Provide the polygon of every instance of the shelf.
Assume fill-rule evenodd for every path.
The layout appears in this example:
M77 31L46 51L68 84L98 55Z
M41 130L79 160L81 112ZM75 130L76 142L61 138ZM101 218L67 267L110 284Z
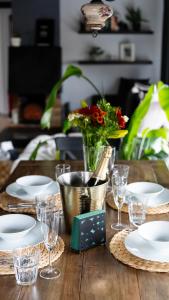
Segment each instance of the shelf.
M95 61L87 60L85 61L78 61L79 64L88 65L86 64L91 65L101 65L99 64L105 65L103 64L108 65L110 64L115 65L149 65L154 63L150 60L137 60L133 62L128 61L114 60L107 61L105 60Z
M99 34L131 34L140 35L144 35L149 34L147 35L153 34L155 33L151 30L144 30L142 31L137 32L135 31L113 31L115 32L109 31L103 31L97 33ZM92 34L92 32L86 32L85 30L81 30L80 29L79 34Z

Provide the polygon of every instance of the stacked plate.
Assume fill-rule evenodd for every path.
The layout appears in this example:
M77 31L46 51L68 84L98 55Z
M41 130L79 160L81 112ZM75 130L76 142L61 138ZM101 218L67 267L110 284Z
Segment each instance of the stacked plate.
M23 214L9 214L1 216L0 217L0 251L12 251L13 249L36 245L42 242L43 242L43 236L41 230L41 223L36 221L34 218Z
M0 251L11 251L16 248L31 246L36 245L43 242L43 236L41 230L41 223L37 221L32 217L26 215L20 214L7 214L9 215L0 216ZM29 176L24 176L19 178L13 183L7 186L6 193L12 196L20 199L27 202L33 203L35 199L36 195L42 194L54 194L59 192L59 187L57 183L53 181L50 177L37 175L33 175Z
M129 233L125 240L125 246L128 251L134 255L140 258L147 260L161 262L169 262L169 222L167 221L152 221L154 222L149 222L145 223L139 227L139 229Z
M59 187L58 183L57 183L50 178L46 176L34 175L30 175L32 176L24 176L19 178L13 183L7 186L6 191L6 193L10 195L11 196L18 198L24 201L31 201L35 199L36 195L38 195L42 193L50 194L54 194L59 192Z
M152 208L157 207L163 205L169 204L169 189L165 188L159 184L150 182L135 182L127 185L126 189L128 197L130 195L135 197L138 199L143 201L146 206L147 207Z

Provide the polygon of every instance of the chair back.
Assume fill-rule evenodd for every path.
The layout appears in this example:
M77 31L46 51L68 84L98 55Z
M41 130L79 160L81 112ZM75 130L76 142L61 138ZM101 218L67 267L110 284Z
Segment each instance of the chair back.
M83 158L83 144L82 137L73 137L68 136L64 137L58 137L55 139L56 147L60 154L60 159L63 160L67 159L74 160L82 160Z

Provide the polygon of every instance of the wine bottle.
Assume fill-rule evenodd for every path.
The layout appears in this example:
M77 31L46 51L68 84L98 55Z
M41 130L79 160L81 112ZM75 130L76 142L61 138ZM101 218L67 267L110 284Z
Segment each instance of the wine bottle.
M98 163L97 167L95 171L89 179L86 184L87 187L91 187L94 186L99 185L99 182L102 181L106 180L106 176L108 165L109 159L111 156L112 152L112 148L111 146L107 146L104 150L102 154L101 158Z

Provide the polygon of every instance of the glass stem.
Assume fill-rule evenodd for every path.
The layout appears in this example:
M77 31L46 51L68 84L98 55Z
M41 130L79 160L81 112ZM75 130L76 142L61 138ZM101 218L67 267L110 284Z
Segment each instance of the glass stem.
M121 225L121 208L118 208L118 225Z
M49 249L49 269L51 270L52 269L51 258L51 251Z

